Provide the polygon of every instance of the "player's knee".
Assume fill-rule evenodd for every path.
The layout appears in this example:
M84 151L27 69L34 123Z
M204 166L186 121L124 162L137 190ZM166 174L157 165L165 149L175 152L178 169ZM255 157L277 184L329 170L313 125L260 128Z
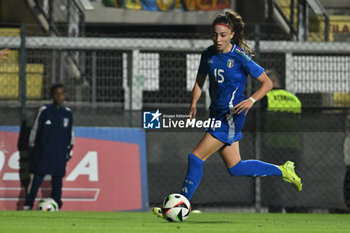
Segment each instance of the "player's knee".
M204 162L204 159L205 161L204 156L202 156L200 152L195 149L196 150L194 150L190 153L192 154L199 159L203 160Z
M240 160L237 164L230 168L228 168L228 172L233 176L241 176L242 174L243 165L244 161Z
M199 158L198 153L199 152L195 149L190 153Z

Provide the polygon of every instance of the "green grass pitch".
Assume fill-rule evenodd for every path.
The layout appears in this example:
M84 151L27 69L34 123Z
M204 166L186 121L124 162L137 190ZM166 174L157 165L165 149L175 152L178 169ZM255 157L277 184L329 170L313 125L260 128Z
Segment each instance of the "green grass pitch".
M130 232L134 233L143 232L184 232L188 233L197 232L203 233L210 232L222 233L220 232L252 233L256 232L261 233L317 233L321 232L342 233L350 232L350 215L322 214L267 214L213 213L192 214L186 222L182 223L169 223L161 219L156 217L150 212L50 212L28 211L0 211L0 233L13 233L20 232L37 233L41 232L50 233L68 233L73 232L90 233L94 232L98 233L121 232L125 233Z

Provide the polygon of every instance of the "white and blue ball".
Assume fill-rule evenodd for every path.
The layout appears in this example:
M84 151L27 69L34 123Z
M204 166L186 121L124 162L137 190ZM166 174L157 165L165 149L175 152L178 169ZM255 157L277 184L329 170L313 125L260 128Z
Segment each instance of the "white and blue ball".
M182 222L186 220L189 216L191 212L191 207L190 203L187 198L180 194L175 193L167 196L164 200L162 204L161 208L164 218L170 222Z
M41 200L40 200L37 206L37 210L42 211L58 211L59 209L58 204L51 198L46 198Z

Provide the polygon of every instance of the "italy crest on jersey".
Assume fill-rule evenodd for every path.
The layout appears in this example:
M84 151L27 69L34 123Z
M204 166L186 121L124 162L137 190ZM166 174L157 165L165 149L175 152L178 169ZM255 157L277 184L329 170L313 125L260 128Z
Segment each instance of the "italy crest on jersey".
M227 67L230 68L232 68L234 64L234 60L230 59L229 59L227 63Z
M66 127L64 128L68 127L69 123L69 119L68 118L64 118L63 121L63 127Z

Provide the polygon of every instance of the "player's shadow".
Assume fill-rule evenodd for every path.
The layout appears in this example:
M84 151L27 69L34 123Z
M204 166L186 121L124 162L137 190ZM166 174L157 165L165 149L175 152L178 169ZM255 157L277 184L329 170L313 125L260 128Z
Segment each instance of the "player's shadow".
M21 126L18 140L17 145L19 153L19 167L20 189L17 205L17 209L21 210L24 203L25 196L30 182L29 161L28 147L29 137L31 129L31 127L28 127L27 124L26 120L23 120Z
M190 224L232 224L236 222L233 221L216 221L218 220L210 221L192 220L185 223Z

